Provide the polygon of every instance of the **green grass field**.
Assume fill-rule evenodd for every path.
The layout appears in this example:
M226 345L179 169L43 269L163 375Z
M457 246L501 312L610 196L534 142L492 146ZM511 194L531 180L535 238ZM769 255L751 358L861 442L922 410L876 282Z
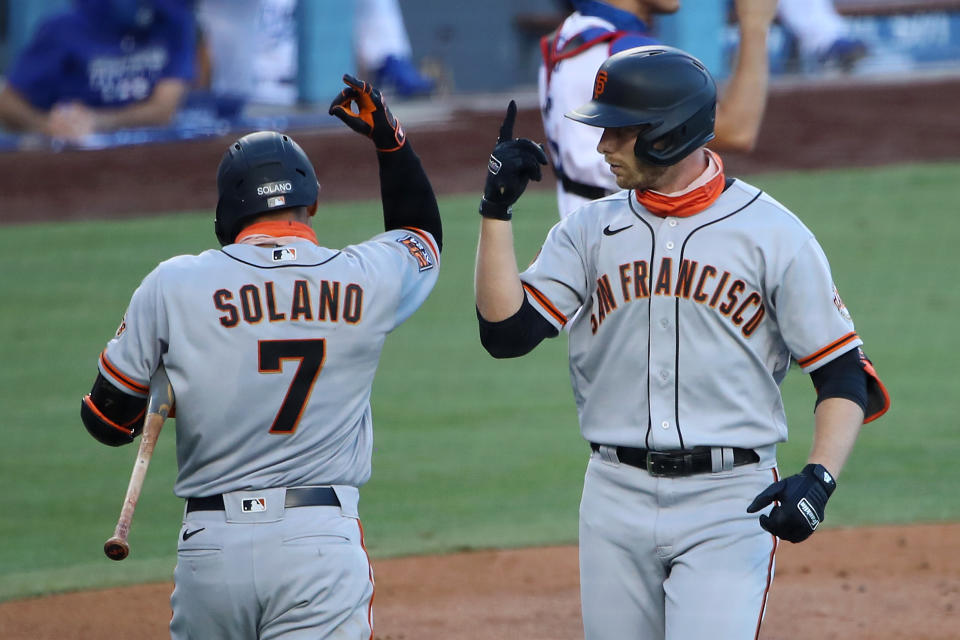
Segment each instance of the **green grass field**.
M215 245L211 212L126 221L4 226L0 235L2 286L0 401L5 429L0 465L3 492L0 525L0 600L53 591L171 579L182 504L172 493L175 468L172 425L161 438L133 524L131 557L120 564L104 558L100 547L112 533L136 449L102 447L86 434L78 418L79 401L95 377L96 357L120 321L131 292L156 263L177 253L195 253ZM439 284L425 306L387 341L373 394L376 439L373 477L362 493L361 509L370 553L377 557L489 547L511 547L575 542L578 499L588 450L579 435L567 373L565 338L548 341L526 358L495 362L479 345L473 304L472 273L477 231L476 194L440 199L445 228L444 264ZM955 281L960 217L950 211L960 179L959 164L932 164L856 170L762 175L752 180L795 211L817 235L830 258L839 288L893 401L891 412L865 429L828 510L827 527L960 519L955 490L960 481L956 427L960 406L953 357L960 349L956 325L960 307ZM380 230L379 202L323 206L315 225L322 243L335 247L365 239ZM792 440L780 448L781 469L791 473L801 465L809 447L814 395L808 377L795 370L784 385ZM555 217L552 190L528 192L515 211L520 265L532 258Z

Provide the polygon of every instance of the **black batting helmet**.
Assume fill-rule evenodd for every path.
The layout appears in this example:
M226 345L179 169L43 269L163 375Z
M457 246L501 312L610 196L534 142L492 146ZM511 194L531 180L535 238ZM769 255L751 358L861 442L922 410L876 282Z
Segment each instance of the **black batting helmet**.
M228 147L219 165L217 176L218 198L215 221L216 235L221 245L231 244L235 240L244 220L254 215L284 208L313 205L317 201L319 186L314 169L302 148L288 136L272 131L259 131L242 137Z
M702 145L713 139L716 107L716 84L707 69L699 60L683 51L672 47L656 45L632 48L613 55L602 64L596 75L592 100L567 114L568 118L596 127L612 128L637 125L647 125L637 138L634 151L638 157L652 164L663 166L674 164Z

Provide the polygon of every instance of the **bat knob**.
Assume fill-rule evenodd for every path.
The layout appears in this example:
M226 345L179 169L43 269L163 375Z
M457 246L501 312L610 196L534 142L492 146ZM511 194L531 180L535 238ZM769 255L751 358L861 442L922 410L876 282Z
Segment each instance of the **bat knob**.
M118 561L125 559L129 553L129 544L124 540L118 537L112 537L104 543L104 552L107 557L113 560Z

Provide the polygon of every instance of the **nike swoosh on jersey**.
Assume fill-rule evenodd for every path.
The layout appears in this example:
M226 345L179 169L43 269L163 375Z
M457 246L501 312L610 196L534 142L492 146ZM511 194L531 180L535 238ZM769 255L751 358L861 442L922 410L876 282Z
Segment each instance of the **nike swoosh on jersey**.
M183 541L185 541L196 534L206 529L204 528L200 528L192 531L184 531L182 537Z
M632 224L618 229L611 229L608 224L603 230L603 234L607 236L612 236L623 231L632 227Z

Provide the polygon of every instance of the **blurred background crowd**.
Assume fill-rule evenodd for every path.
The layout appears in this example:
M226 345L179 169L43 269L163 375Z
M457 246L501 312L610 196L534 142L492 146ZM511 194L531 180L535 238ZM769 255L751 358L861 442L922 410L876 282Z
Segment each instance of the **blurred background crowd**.
M327 125L326 106L341 87L340 77L345 71L374 82L393 101L437 101L451 96L522 91L536 86L541 38L556 28L571 11L594 0L489 0L477 3L430 0L133 0L0 0L0 150L64 147L98 148L149 141L180 140L254 128L292 129ZM894 74L951 73L960 68L960 0L781 0L767 45L772 79L875 78ZM658 4L669 9L677 0L655 0L649 28L655 38L695 53L719 79L728 75L739 38L733 0L686 0L675 13L656 11Z

